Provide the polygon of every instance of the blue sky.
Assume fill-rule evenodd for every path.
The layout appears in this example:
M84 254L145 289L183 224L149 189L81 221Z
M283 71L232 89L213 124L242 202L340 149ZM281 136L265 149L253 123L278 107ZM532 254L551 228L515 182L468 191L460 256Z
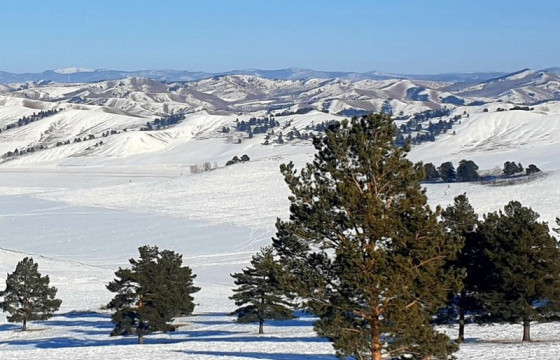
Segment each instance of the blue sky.
M127 70L154 69L174 69L215 72L247 68L278 69L291 67L360 72L375 70L387 72L420 74L454 72L491 71L513 71L527 67L534 69L560 66L560 1L554 0L268 0L173 0L155 1L133 0L16 0L2 1L0 12L0 70L21 73L68 67Z

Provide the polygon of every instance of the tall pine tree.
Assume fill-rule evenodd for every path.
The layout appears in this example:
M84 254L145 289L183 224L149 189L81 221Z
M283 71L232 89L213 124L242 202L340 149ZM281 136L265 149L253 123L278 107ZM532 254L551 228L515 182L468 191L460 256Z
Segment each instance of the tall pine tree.
M257 254L252 257L251 266L243 269L241 273L237 273L230 275L235 279L234 282L238 287L232 291L236 292L231 298L239 308L233 312L238 316L238 322L259 322L259 334L263 333L263 326L265 321L273 319L278 320L283 320L293 318L293 310L295 306L290 300L294 299L285 293L283 283L284 276L281 265L274 259L272 247L265 247Z
M291 192L289 221L277 221L277 234L273 244L283 263L293 274L292 288L305 301L304 305L319 317L314 330L331 341L339 356L352 356L358 359L380 360L384 357L410 356L416 358L431 357L447 360L456 348L445 335L436 331L430 324L430 317L445 303L449 292L458 283L456 273L444 266L447 260L454 257L460 246L447 235L443 225L438 219L440 208L433 212L419 183L424 177L423 164L412 164L406 157L408 146L401 148L394 145L396 129L388 115L374 114L330 125L323 138L313 140L317 151L314 160L298 173L292 163L280 167Z
M6 319L10 322L22 322L22 330L27 330L27 322L34 320L45 320L51 317L54 312L58 310L61 304L61 300L55 298L57 291L56 287L49 287L50 281L48 276L42 276L38 271L38 264L34 262L32 258L26 257L17 264L15 271L7 276L6 285L6 289L0 293L4 300L0 304L4 312L8 312L11 314Z
M463 283L460 291L451 295L449 302L444 311L440 312L448 315L448 317L457 318L459 326L458 342L464 342L464 336L465 320L467 313L474 313L482 311L482 306L478 298L478 296L482 290L487 264L484 263L482 239L478 231L479 223L478 216L470 204L466 195L464 194L455 197L453 204L442 211L442 217L450 235L456 237L463 245L456 259L450 260L448 266L460 270L463 274L462 280Z
M538 222L539 215L531 209L523 206L518 201L512 201L504 207L503 211L487 214L481 226L482 233L485 239L484 253L487 258L484 301L485 308L494 316L511 323L523 323L523 341L530 341L530 325L531 321L543 320L551 309L557 309L560 301L560 253L557 240L550 235L548 225L544 222Z
M171 322L174 317L191 315L194 306L192 294L201 290L193 285L193 279L196 277L188 266L182 266L182 255L168 250L159 251L157 247L144 246L139 248L140 256L138 260L130 259L131 269L120 269L115 272L117 278L107 285L108 290L117 294L106 307L115 310L112 316L112 322L116 325L110 336L137 334L139 344L144 343L144 335L157 331L168 331L172 329Z

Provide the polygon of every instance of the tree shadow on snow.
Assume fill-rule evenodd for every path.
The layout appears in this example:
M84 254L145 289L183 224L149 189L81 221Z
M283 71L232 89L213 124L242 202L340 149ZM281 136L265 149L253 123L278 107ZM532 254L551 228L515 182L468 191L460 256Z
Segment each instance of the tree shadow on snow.
M200 351L189 350L185 351L176 351L188 355L203 355L217 357L242 357L258 359L280 360L302 360L306 359L311 360L339 360L336 356L329 354L304 354L282 353L244 352L231 352L209 351Z
M21 330L22 327L21 324L3 324L1 325L0 326L0 331L12 331Z
M109 315L92 312L86 313L70 313L58 315L53 319L43 322L44 326L55 327L83 327L99 329L106 329L107 334L114 326L111 322Z
M189 331L182 333L186 336L183 341L187 342L192 341L226 342L230 342L234 343L239 342L274 342L278 343L283 342L327 342L328 340L318 337L296 337L270 336L276 334L270 333L266 333L261 335L257 335L253 333L248 334L247 332L241 331L230 331L202 330L200 331ZM228 336L230 335L238 335L236 336Z
M53 319L42 322L35 322L46 329L45 337L29 339L21 338L10 340L0 341L0 345L17 346L32 346L38 348L67 348L100 346L137 345L137 336L124 336L110 337L109 335L114 326L110 320L110 315L96 312L57 314ZM188 325L181 330L165 334L157 333L145 337L146 345L166 344L197 341L223 343L263 342L276 343L317 342L327 342L324 338L309 336L290 337L285 334L274 334L273 328L285 326L308 326L312 324L309 319L292 319L294 320L267 322L272 331L263 335L258 335L254 332L218 329L206 330L190 330ZM195 325L229 325L233 323L226 314L204 314L197 319L198 315L189 319L189 323ZM288 360L305 359L333 359L332 356L315 355L305 356L290 354L279 354L239 353L244 356L253 357L257 359L284 359ZM68 336L48 337L48 330L54 328L62 329L67 328ZM20 324L1 324L0 331L16 331L22 328ZM229 354L216 352L209 355L227 355ZM248 326L257 326L254 324L245 324Z

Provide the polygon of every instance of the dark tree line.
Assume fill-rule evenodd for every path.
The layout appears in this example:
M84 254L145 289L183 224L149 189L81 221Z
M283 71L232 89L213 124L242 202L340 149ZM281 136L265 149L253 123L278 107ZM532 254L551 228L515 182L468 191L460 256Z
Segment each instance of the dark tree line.
M479 167L474 161L462 159L456 169L451 161L443 162L437 169L433 163L428 163L424 164L424 170L425 174L424 179L426 181L432 181L441 180L445 182L452 182L456 181L461 182L476 181L480 179L478 172ZM516 164L515 162L505 161L503 169L503 177L509 177L517 175L522 175L524 171L526 176L537 173L541 171L536 165L530 164L525 170L520 163Z
M28 116L24 116L20 118L15 122L7 125L4 130L7 130L27 125L30 123L40 120L46 117L53 116L64 109L52 109L50 110L43 110Z
M443 108L442 109L428 110L412 115L412 117L408 116L399 117L398 120L407 120L399 126L395 141L397 145L402 146L406 143L417 144L428 141L435 141L435 137L443 133L447 133L457 121L461 119L463 115L457 115L454 117L447 120L440 119L438 122L433 122L429 119L440 117L448 117L451 113L451 109ZM428 121L427 128L422 124ZM469 116L466 113L464 115Z
M139 131L145 131L160 130L175 125L186 118L184 113L175 114L166 116L159 118L154 119L152 122L148 121L145 126L141 127Z

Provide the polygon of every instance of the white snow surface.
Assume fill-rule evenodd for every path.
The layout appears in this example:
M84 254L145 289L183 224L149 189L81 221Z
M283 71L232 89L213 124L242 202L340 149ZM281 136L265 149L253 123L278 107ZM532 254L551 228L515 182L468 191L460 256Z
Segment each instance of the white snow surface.
M238 324L227 314L236 308L229 298L233 285L230 274L241 270L260 247L270 244L276 219L288 217L288 190L279 171L279 165L293 160L298 167L313 159L313 149L308 141L264 146L262 137L244 138L241 144L219 131L224 126L232 126L236 118L248 120L249 115L193 113L176 126L155 132L138 132L148 118L108 112L86 105L69 108L53 116L0 135L0 148L7 151L23 143L31 144L42 136L51 136L54 143L63 137L102 133L117 126L129 130L104 138L103 146L87 150L91 141L50 148L0 164L0 283L24 256L32 256L39 264L40 272L49 276L63 302L60 311L49 321L31 323L29 332L22 332L0 314L0 357L8 359L126 359L288 359L336 360L331 344L313 333L313 318L305 315L293 321L265 323L265 335L258 335L255 324ZM530 206L551 224L560 213L560 106L557 102L535 106L535 111L482 112L482 108L473 108L471 116L455 127L456 135L443 135L435 142L415 146L409 156L412 161L432 162L437 166L445 161L474 160L483 171L502 167L505 161L523 162L524 167L534 162L544 174L532 181L508 186L456 183L426 185L429 201L433 206L450 204L456 195L466 193L479 214L497 210L513 199ZM176 333L148 335L145 345L136 345L135 337L110 337L111 324L109 314L101 309L112 297L105 287L119 267L125 267L141 245L155 245L182 253L185 264L191 266L197 275L196 284L203 289L195 295L196 309L191 317L175 320L182 325ZM560 328L557 323L532 325L533 344L521 344L521 325L467 326L465 343L457 354L458 359L556 359L560 350ZM21 99L5 98L0 105L0 121L4 123L33 112ZM277 118L283 125L289 121L298 128L339 117L315 111L310 113ZM189 173L190 166L217 162L218 169L196 174ZM227 159L249 154L251 161L225 167ZM443 327L453 337L457 328Z

